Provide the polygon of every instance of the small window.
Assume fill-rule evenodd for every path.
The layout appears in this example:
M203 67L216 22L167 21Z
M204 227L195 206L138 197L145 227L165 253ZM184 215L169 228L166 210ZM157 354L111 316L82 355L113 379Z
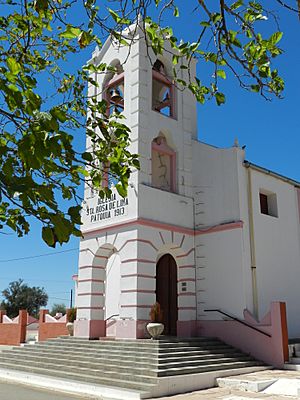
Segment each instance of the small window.
M260 203L261 213L264 214L268 215L269 214L268 207L268 199L267 195L266 195L262 193L260 193Z
M275 217L278 217L277 198L276 194L268 191L261 190L259 194L260 204L260 209L261 213L267 215Z
M153 67L152 72L152 109L166 116L175 118L174 101L174 86L172 82L168 77L166 73L164 64L160 60L156 60Z

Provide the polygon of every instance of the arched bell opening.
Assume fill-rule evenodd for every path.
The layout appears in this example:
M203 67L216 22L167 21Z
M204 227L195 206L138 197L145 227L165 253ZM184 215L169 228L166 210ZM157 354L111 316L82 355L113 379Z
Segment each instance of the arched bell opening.
M107 107L106 111L107 117L113 113L121 113L124 109L124 70L119 60L114 60L110 65L110 70L107 74L104 81L103 88L103 97L107 103Z
M172 77L170 75L165 64L162 60L157 59L154 64L152 70L152 109L164 115L172 118L176 118L175 107L175 89Z

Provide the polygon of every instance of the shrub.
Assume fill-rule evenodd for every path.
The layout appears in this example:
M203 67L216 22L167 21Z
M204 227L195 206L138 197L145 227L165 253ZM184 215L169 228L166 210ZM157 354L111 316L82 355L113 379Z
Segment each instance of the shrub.
M67 312L67 321L70 322L74 322L76 319L76 310L77 312L76 308L73 307L73 308L68 309Z
M163 318L163 312L159 303L157 302L152 305L151 310L149 314L152 322L162 322Z

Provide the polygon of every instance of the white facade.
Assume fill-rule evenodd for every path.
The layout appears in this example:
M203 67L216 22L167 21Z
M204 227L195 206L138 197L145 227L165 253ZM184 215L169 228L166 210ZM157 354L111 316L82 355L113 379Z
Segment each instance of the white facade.
M166 301L175 322L177 336L192 336L198 334L197 321L211 317L207 309L220 309L240 318L245 308L261 317L268 309L271 301L280 300L287 302L290 336L300 336L300 304L298 300L298 284L300 277L299 184L244 162L244 151L238 147L219 149L197 141L196 101L189 91L180 91L166 81L172 81L169 56L159 58L164 67L162 77L152 70L156 57L148 53L143 38L134 41L129 56L127 47L117 47L108 41L102 50L93 53L92 63L103 62L115 66L120 64L124 71L123 93L125 122L130 126L132 144L130 150L140 155L141 170L132 172L127 199L121 199L114 190L111 199L102 201L86 187L82 230L85 239L81 240L78 278L76 335L86 337L110 336L136 338L145 336L145 327L151 307L162 294L158 295L158 276L167 269L176 275L176 287ZM99 84L99 100L104 94L108 79L104 75L94 76ZM261 201L268 202L268 215L261 213ZM169 105L170 116L164 115L161 109L165 104ZM162 85L161 94L164 98L155 98L160 89L157 85ZM184 80L185 70L177 70ZM166 283L166 293L173 284ZM192 77L196 69L192 64ZM168 260L161 257L171 255Z

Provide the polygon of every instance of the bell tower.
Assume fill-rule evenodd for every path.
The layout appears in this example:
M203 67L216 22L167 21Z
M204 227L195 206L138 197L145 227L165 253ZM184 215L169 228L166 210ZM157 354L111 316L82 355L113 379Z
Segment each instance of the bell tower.
M111 182L113 194L110 199L101 200L89 186L85 188L82 232L84 236L80 244L77 304L77 320L75 324L75 336L94 338L101 336L110 336L120 338L141 338L147 336L145 328L152 305L159 300L163 306L165 334L185 336L194 335L196 324L194 229L192 167L192 139L197 137L196 101L191 93L174 84L172 58L168 51L157 57L147 45L143 31L135 27L124 32L131 41L131 46L116 46L110 38L101 49L93 53L91 62L96 64L105 63L114 67L114 72L95 74L94 78L99 84L98 93L99 99L106 99L109 113L116 110L125 116L125 122L131 130L130 152L139 153L141 169L131 173L127 197L123 199L118 195ZM176 75L183 80L188 80L187 72L177 64ZM195 76L195 60L191 60L191 76Z

